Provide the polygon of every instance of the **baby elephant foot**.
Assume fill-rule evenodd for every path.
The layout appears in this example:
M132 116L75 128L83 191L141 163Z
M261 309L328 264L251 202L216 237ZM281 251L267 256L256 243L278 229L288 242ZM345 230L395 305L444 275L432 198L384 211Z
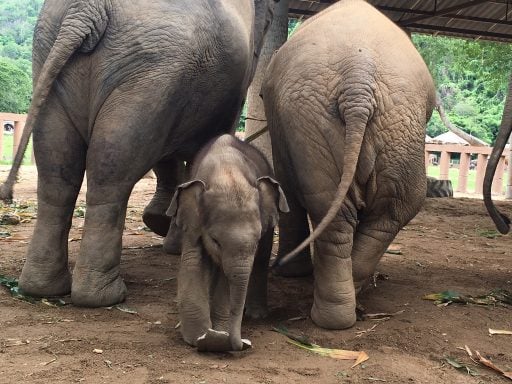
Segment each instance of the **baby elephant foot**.
M101 307L114 305L124 301L127 293L127 289L124 282L117 272L114 276L94 271L89 271L78 270L75 268L71 293L71 299L74 305L85 307Z
M37 297L47 297L64 296L70 293L71 289L71 275L67 267L53 268L48 264L40 265L31 263L27 261L22 270L19 280L19 287L24 294Z
M208 329L206 333L197 339L197 347L199 352L225 352L233 350L231 343L230 337L228 332L218 331L212 329ZM252 346L250 341L246 339L242 339L242 350L250 349Z
M334 329L336 330L350 328L356 323L356 316L355 305L349 305L319 304L315 301L311 310L311 318L316 325L326 329Z

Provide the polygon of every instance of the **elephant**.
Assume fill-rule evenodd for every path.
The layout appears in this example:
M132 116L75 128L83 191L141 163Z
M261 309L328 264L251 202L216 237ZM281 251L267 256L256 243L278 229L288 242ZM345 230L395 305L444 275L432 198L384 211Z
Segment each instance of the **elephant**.
M358 0L341 0L303 23L289 40L275 53L267 70L262 91L272 146L275 173L288 199L290 213L281 217L279 224L279 252L273 267L280 273L307 273L312 267L314 275L314 293L311 318L318 326L329 329L343 329L351 327L356 321L356 295L372 275L379 260L400 229L414 217L422 206L426 195L426 178L424 162L424 140L426 126L435 104L435 86L426 65L406 34L368 3ZM308 246L314 241L313 269ZM310 233L307 219L308 215L314 230ZM285 264L293 259L295 265Z
M59 296L71 293L71 300L75 305L89 307L109 306L125 300L126 287L120 275L122 236L128 199L135 183L154 166L160 179L166 174L163 184L168 188L184 161L189 161L210 138L233 130L254 71L264 35L272 19L274 0L165 1L73 0L46 0L36 25L33 44L34 93L20 147L7 180L0 188L0 198L10 199L19 166L32 130L38 174L38 217L19 282L20 288L27 294L35 296ZM87 174L86 214L82 242L72 275L69 270L67 240L74 207L86 170Z
M190 180L178 187L167 212L169 216L174 218L181 234L182 248L181 261L178 279L178 304L182 336L187 343L200 349L213 351L226 350L241 350L244 345L241 338L241 323L245 305L245 314L252 318L261 318L267 315L267 272L273 241L273 230L279 219L279 212L288 212L287 200L279 184L273 177L272 169L262 153L255 148L231 135L222 135L208 143L198 154L192 164Z
M489 157L484 178L483 189L483 197L486 208L488 212L495 224L499 232L506 235L510 230L510 226L511 222L509 217L499 212L492 200L492 184L498 163L507 143L512 131L512 75L509 80L508 93L505 103L503 115L498 134L496 138L495 144ZM509 172L511 172L512 164L508 163Z
M453 188L452 184L450 180L439 180L433 177L427 177L427 188L426 197L435 198L440 198L453 197Z

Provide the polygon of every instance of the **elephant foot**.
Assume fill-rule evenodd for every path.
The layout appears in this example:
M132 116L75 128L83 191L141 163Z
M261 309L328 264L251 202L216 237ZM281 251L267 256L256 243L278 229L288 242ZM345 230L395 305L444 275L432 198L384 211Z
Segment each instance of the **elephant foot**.
M354 306L350 305L319 305L315 302L311 310L311 318L315 324L323 328L328 329L339 330L352 327L356 321L356 312Z
M124 301L127 293L127 288L121 277L118 275L113 278L108 278L104 273L100 273L96 271L77 271L75 268L71 293L71 299L74 305L84 307L102 307L115 305Z
M26 261L19 279L19 287L22 292L27 295L37 297L48 297L65 296L71 292L71 275L67 267L49 270L48 265L42 266L35 266Z
M230 336L228 332L218 331L212 329L208 329L206 333L197 339L197 347L199 352L225 352L233 350L231 343ZM250 349L252 346L250 341L246 339L242 339L242 350Z
M292 260L288 263L282 266L275 266L272 270L273 274L278 276L287 277L301 277L310 276L313 272L313 266L309 252L301 252ZM285 256L283 255L278 255L278 261L280 257Z
M254 320L258 320L263 319L267 317L269 313L267 306L263 304L251 304L247 303L246 305L245 312L245 317Z
M147 227L157 234L164 237L167 235L171 222L171 218L165 214L169 206L173 195L169 192L158 188L155 194L149 204L145 208L142 217L143 221Z
M169 229L171 222L171 218L164 213L160 213L150 212L144 211L143 216L142 214L142 219L145 225L155 233L160 236L165 237Z
M163 248L166 253L171 254L175 254L180 255L182 246L181 241L181 237L176 227L176 231L172 231L168 233L163 242Z

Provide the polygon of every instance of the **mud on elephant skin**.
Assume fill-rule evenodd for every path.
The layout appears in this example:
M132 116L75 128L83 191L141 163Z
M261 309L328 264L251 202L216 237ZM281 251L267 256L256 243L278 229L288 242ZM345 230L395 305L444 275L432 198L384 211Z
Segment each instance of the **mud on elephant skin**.
M168 1L72 0L46 0L34 33L33 50L34 93L23 136L7 181L0 188L1 198L10 199L23 154L33 130L34 149L38 172L38 219L20 279L20 289L33 296L71 295L73 304L92 307L112 305L123 300L127 289L120 276L121 243L128 198L135 183L155 165L189 161L209 139L233 129L254 70L264 33L271 21L273 0ZM67 241L74 205L87 168L87 209L81 246L72 277L69 270Z
M300 252L302 260L309 261L309 254L303 251L314 239L314 299L311 316L316 325L331 329L342 329L352 326L356 320L356 295L374 271L379 260L400 229L417 214L424 201L426 193L426 179L424 163L424 146L425 128L435 103L434 85L426 65L405 33L368 3L358 0L341 0L305 22L274 56L267 70L262 91L271 138L275 172L288 199L290 214L281 216L279 251L276 266L286 268L285 262ZM308 236L308 214L314 231Z
M278 183L274 180L270 165L258 150L230 135L223 135L207 144L194 160L189 181L179 186L167 213L176 218L176 223L181 232L182 246L181 264L178 279L178 304L183 338L188 343L203 349L216 350L241 350L244 346L241 336L241 326L244 309L247 316L254 318L264 317L267 313L267 270L273 241L273 229L279 219L279 212L288 212L287 201Z

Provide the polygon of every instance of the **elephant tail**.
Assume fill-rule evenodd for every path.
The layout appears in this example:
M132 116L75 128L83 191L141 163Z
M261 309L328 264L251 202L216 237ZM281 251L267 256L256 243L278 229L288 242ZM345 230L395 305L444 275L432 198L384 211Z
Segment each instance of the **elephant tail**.
M368 78L368 71L355 70L348 77L346 81L347 85L343 87L338 103L340 116L345 123L344 162L342 176L333 200L326 214L311 234L299 246L279 260L272 267L279 267L291 261L295 256L316 239L329 225L339 212L355 176L367 125L373 115L376 105L374 94L375 84L371 75L370 80L362 84L361 79Z
M33 95L20 143L6 181L0 187L0 200L11 201L13 196L13 189L29 140L42 108L57 78L65 65L75 52L91 52L101 39L107 26L111 7L109 0L97 1L87 1L75 0L69 7L61 25L55 41L42 67L33 89Z
M510 219L505 215L499 212L493 203L491 193L492 183L498 163L512 131L512 75L509 82L509 88L507 98L505 103L503 115L499 131L494 147L489 158L484 179L483 190L483 194L484 202L488 212L495 224L498 230L503 234L507 234L510 229ZM511 164L509 164L509 169L511 168Z

